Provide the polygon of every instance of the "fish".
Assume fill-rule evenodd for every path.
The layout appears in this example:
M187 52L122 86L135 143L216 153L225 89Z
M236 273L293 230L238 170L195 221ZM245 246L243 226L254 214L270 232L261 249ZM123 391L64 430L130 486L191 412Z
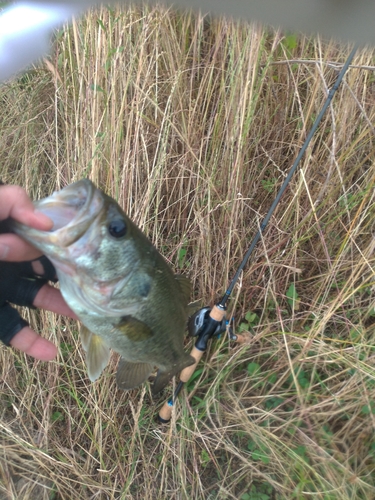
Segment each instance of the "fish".
M115 379L121 390L134 389L147 380L157 366L158 370L152 388L153 394L161 391L175 375L195 362L194 358L185 352L183 343L188 313L188 305L191 288L190 281L185 277L174 273L165 260L148 238L124 212L115 200L96 187L89 179L82 179L54 193L50 196L34 202L35 209L47 215L53 222L51 231L41 231L13 221L13 231L40 250L55 266L62 296L81 322L80 336L85 355L88 374L91 381L97 380L109 362L111 349L121 355Z

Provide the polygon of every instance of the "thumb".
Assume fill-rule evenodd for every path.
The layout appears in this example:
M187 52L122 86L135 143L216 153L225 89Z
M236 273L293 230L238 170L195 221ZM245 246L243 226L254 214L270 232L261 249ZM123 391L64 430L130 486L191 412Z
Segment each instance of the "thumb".
M44 361L49 361L55 358L57 353L57 349L55 345L46 339L41 337L28 326L26 326L16 334L10 342L11 346L37 359Z

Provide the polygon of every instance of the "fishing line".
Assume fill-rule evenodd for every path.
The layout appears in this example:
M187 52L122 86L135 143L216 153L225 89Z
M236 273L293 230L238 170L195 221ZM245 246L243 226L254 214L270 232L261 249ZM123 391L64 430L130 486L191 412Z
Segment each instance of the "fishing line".
M160 410L158 418L160 423L168 423L170 419L173 405L184 384L189 380L207 347L208 340L213 336L218 335L226 330L225 312L227 302L240 276L261 236L264 231L282 196L298 166L327 109L331 102L334 95L341 83L355 54L357 47L355 46L350 53L339 74L334 85L330 90L322 108L306 138L304 143L278 193L269 210L253 239L245 255L222 298L212 309L205 307L196 312L189 320L189 335L198 337L191 354L195 358L196 362L182 371L180 375L180 381L176 388L172 398L168 400ZM239 336L231 334L231 339L238 341Z
M331 102L333 97L339 86L353 58L356 51L356 47L354 47L348 58L342 68L335 83L329 92L326 100L307 137L299 153L281 187L277 195L261 225L244 257L219 304L224 308L234 287L237 282L242 271L246 265L254 249L266 227L275 209L279 202L306 150L320 123L322 118Z

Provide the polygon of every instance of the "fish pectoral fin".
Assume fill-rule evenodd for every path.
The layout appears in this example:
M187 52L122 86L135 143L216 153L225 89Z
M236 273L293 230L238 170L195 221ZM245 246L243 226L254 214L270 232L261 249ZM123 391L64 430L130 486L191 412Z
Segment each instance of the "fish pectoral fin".
M89 341L86 352L86 361L88 372L89 379L93 382L99 377L103 370L107 365L109 361L110 355L110 350L108 346L104 340L97 335L90 332L91 335Z
M116 329L120 330L122 333L128 337L128 339L134 342L146 340L153 336L153 332L151 328L143 322L131 316L123 316L120 321L116 326Z
M191 293L191 282L189 279L182 275L177 274L176 273L175 278L179 285L183 296L186 302L186 304L189 302Z
M175 375L181 372L185 368L195 363L196 361L191 355L185 354L183 358L178 363L174 365L169 369L165 371L158 370L156 378L152 386L152 393L155 394L161 391Z
M119 389L124 390L129 390L137 387L148 379L153 370L153 365L146 363L135 363L129 362L121 358L118 367L116 375L116 381Z

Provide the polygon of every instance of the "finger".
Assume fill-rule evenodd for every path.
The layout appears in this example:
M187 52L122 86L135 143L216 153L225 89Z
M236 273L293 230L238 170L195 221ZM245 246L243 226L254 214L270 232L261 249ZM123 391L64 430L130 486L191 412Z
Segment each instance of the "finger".
M43 338L38 335L29 327L25 327L16 334L10 342L11 346L37 359L44 361L49 361L55 358L57 353L57 349L55 345L46 339Z
M19 186L6 185L0 187L0 197L1 201L0 208L0 220L2 220L11 217L24 224L41 230L48 230L52 228L53 222L45 215L39 212L35 211L35 207L24 189Z
M76 315L69 307L66 303L61 294L60 290L51 286L46 283L39 291L35 297L33 304L35 307L44 309L55 313L64 315L74 319L78 319Z
M8 233L9 234L0 235L0 260L17 262L36 259L42 255L41 252L28 243L23 240L19 237L17 235Z

